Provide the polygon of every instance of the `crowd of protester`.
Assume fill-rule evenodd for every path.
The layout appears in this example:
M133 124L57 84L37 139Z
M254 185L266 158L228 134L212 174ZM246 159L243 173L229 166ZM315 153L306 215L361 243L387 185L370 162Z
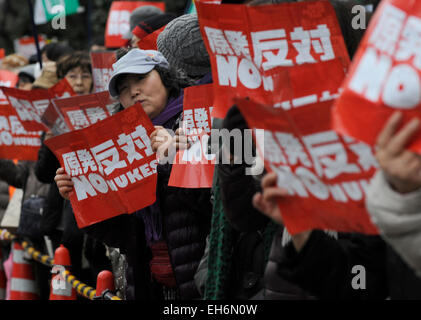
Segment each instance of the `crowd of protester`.
M182 188L168 186L171 164L159 164L155 203L134 213L124 214L81 228L77 225L69 197L74 184L53 153L42 141L52 136L51 131L43 133L37 161L0 160L0 199L1 211L7 207L10 186L23 189L22 203L33 195L42 196L45 200L40 225L40 237L28 239L39 251L48 252L49 240L54 251L61 243L70 251L73 274L81 281L94 287L98 271L107 270L113 271L117 296L129 300L236 299L240 300L359 299L421 299L421 217L421 157L404 148L420 126L416 119L398 131L402 115L396 114L389 119L378 138L376 157L380 167L370 185L366 199L368 211L380 231L380 235L370 235L321 230L310 230L290 236L284 226L279 201L289 195L277 185L276 173L247 175L248 163L216 163L212 188ZM123 37L128 41L125 47L112 49L118 54L108 86L109 94L117 100L116 113L139 102L156 128L150 137L153 152L165 153L171 143L178 149L189 148L189 143L178 128L182 119L184 87L212 83L211 63L200 30L197 14L173 15L148 6L135 10L130 17L130 31ZM51 43L41 48L43 68L39 68L34 56L31 62L16 54L8 55L2 62L1 68L15 71L19 78L16 87L23 90L48 89L65 77L77 95L93 93L92 69L89 51L77 51L67 44ZM339 22L351 60L365 31L351 28L352 5L366 2L331 0ZM248 126L237 106L232 106L224 119L214 119L213 128L246 130ZM49 299L50 271L47 267L34 263L41 299ZM165 26L157 40L157 51L147 51L136 48L140 39ZM355 290L351 285L354 274L351 269L356 265L364 265L366 272L365 290ZM254 5L276 4L295 1L269 0L221 2ZM2 242L4 262L10 249ZM368 1L375 11L379 1ZM263 166L262 160L257 157L256 166ZM170 135L166 129L176 131L175 137ZM368 21L373 13L367 12Z

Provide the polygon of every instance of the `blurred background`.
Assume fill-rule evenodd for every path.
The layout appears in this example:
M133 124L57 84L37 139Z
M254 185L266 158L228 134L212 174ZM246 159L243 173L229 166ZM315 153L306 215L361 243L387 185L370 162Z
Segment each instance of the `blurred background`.
M48 41L58 41L67 43L75 49L81 49L89 50L92 44L103 45L105 29L108 13L112 0L79 0L79 13L66 16L66 29L53 30L51 21L46 23L37 25L38 35L42 35ZM26 36L33 36L33 28L31 20L29 1L35 9L36 0L0 0L0 48L4 48L6 55L16 52L14 45L14 40ZM189 0L159 0L166 3L166 11L178 15L183 14L185 9L188 4ZM154 0L150 0L147 2L155 2Z

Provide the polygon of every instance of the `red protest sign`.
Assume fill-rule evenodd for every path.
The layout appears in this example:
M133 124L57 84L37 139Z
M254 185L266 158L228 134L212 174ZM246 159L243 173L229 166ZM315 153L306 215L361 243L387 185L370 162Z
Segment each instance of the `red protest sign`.
M11 106L15 109L20 121L25 129L28 131L46 131L49 129L41 122L41 117L50 102L50 94L48 90L40 89L36 89L28 91L14 88L8 88L2 87L1 89L7 98Z
M373 225L365 208L364 198L369 181L377 168L377 163L374 157L374 152L371 147L348 137L339 135L331 129L331 101L318 103L286 111L281 108L264 107L248 100L238 100L237 104L245 118L251 128L262 129L256 132L256 141L259 152L265 162L265 167L269 172L276 171L278 178L278 186L287 189L290 195L279 201L279 205L285 225L291 234L313 229L325 229L343 232L358 232L366 234L378 234L377 228Z
M339 95L341 91L341 86L345 76L345 72L341 62L337 59L311 64L304 64L299 66L284 68L274 75L274 82L278 82L282 84L276 93L276 97L280 102L276 103L273 107L281 107L285 110L289 110L294 108L298 108L313 103L329 101L334 101Z
M49 92L51 97L58 98L64 98L68 97L75 96L77 95L71 86L65 78L63 78L57 83L53 86L48 89Z
M70 131L85 128L112 115L115 105L115 101L109 95L108 91L97 93L61 99L54 99L52 102L58 113L62 115L63 120Z
M157 40L160 33L165 29L166 25L160 28L161 29L156 30L150 34L149 34L140 40L138 42L138 48L145 50L157 50Z
M257 102L265 104L273 104L273 92L278 90L274 86L272 75L284 67L290 67L307 63L314 63L339 58L345 69L349 64L349 58L333 6L327 1L313 1L311 2L287 3L275 5L252 6L227 4L223 5L208 4L196 2L201 31L211 61L215 95L213 117L223 118L232 103L233 97L252 97Z
M39 132L27 132L23 127L15 110L10 106L6 96L1 88L0 89L0 158L5 159L34 160L38 159L38 150L40 146L40 136ZM0 70L0 86L9 87L15 87L19 77L13 72L6 70Z
M177 152L172 168L168 185L183 188L210 188L212 184L216 158L214 154L207 154L207 144L211 131L212 124L211 119L211 110L213 102L213 91L212 84L193 86L184 89L183 114L183 129L188 139L192 141L192 146L188 149Z
M38 151L41 144L39 132L29 132L24 129L14 108L7 104L0 107L0 159L7 159L32 160L34 161L38 159Z
M11 87L15 87L18 81L18 77L17 74L11 71L7 70L0 70L0 86Z
M335 105L334 112L335 127L339 132L350 135L374 146L378 134L381 130L387 119L392 113L398 110L402 111L404 115L404 123L414 117L421 118L421 49L419 40L421 35L421 3L402 0L384 0L377 9L373 17L357 52L344 85L343 91ZM421 154L421 133L418 134L409 148Z
M0 70L0 88L1 86L8 87L15 87L18 81L18 78L17 74L11 71L7 70ZM0 90L0 105L5 105L9 104L6 97L1 89Z
M44 123L42 118L50 103L52 98L57 97L66 97L75 96L76 94L66 79L62 79L55 85L47 90L43 89L36 89L28 91L11 88L6 90L5 92L6 103L11 105L15 109L20 121L26 130L31 131L45 131L52 128L51 125L55 126L51 123L52 117L47 115L48 121Z
M74 190L71 194L70 198L78 226L82 228L124 213L132 213L154 203L156 198L157 164L156 155L152 150L149 137L154 128L150 120L145 113L141 105L137 104L87 128L74 131L46 140L45 144L53 151L62 166L71 177L74 184Z
M0 51L0 60L4 58L5 56L5 49L1 48Z
M50 102L47 108L41 118L42 123L54 134L52 135L58 135L71 131L65 122L64 119L63 115L59 112L53 103L54 102Z
M165 9L165 2L156 2L134 1L113 1L110 8L106 26L105 39L105 46L108 48L116 48L124 46L127 41L121 37L130 31L130 15L132 11L139 7L148 5L155 6L162 10L164 13Z
M117 61L115 52L92 52L90 53L92 65L92 71L94 86L94 92L100 92L108 90L108 83L113 69L112 66Z

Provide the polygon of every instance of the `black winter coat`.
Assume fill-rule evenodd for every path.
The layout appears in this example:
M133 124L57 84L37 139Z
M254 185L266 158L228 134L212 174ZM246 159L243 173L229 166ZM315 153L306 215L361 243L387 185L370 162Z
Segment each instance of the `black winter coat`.
M62 213L64 204L64 200L59 193L57 186L54 181L55 174L60 165L59 161L47 146L43 143L45 134L41 135L41 146L38 152L38 158L34 169L38 180L44 183L51 183L50 189L47 196L46 203L41 221L41 228L44 233L54 238L59 237L56 233L56 229L59 224L62 217Z
M209 231L212 206L210 200L210 189L185 189L168 187L168 182L172 166L167 165L158 165L158 173L157 194L160 201L160 207L163 220L163 234L167 244L172 267L181 299L194 299L201 298L194 283L194 274L203 255L206 242L206 237ZM127 284L126 295L127 300L157 299L161 297L157 287L151 280L149 264L152 254L146 243L144 221L134 214L125 214L95 224L84 228L87 233L112 247L119 248L121 253L125 254L127 262L126 277ZM177 114L165 123L163 127L171 129L175 131L178 127L181 114Z
M260 299L300 299L308 296L296 286L289 283L276 274L272 267L274 256L273 248L278 240L275 234L272 245L269 261L265 264L265 250L264 243L265 239L263 233L269 225L270 220L253 206L252 199L255 193L261 190L260 182L251 175L246 174L247 163L240 164L221 164L216 165L221 191L221 198L226 218L232 227L237 231L234 235L236 239L233 251L233 267L228 296L232 298L247 299L254 297ZM228 112L223 122L223 127L229 130L238 129L243 130L248 127L238 108L234 106ZM283 233L281 226L278 233ZM231 155L234 150L230 149Z
M287 280L297 285L321 299L384 299L388 297L392 299L421 299L421 281L393 250L384 242L380 236L370 236L353 233L349 234L338 233L338 241L327 235L322 231L314 230L306 244L298 254L291 243L281 253L277 263L277 273ZM352 280L357 274L352 272L353 266L360 265L365 268L365 290L357 290L352 287Z
M41 195L45 196L48 192L49 185L38 181L36 177L33 172L35 163L32 161L19 161L16 165L13 161L9 160L0 159L0 179L5 181L10 185L16 188L23 188L23 195L22 202L28 198L32 195Z
M278 252L273 248L277 248L283 229L280 225L273 239L269 259L265 265L264 260L263 232L270 220L253 207L252 202L253 195L260 190L259 182L250 175L245 175L245 165L225 165L219 164L217 167L220 180L222 200L225 214L232 227L236 230L237 245L233 249L233 267L229 296L232 298L249 299L254 296L259 299L276 300L309 299L309 295L294 284L290 283L277 274L274 264ZM250 286L255 283L253 287Z
M209 234L212 209L212 205L210 201L210 189L187 189L181 188L167 187L161 190L160 199L163 199L161 207L163 214L163 228L177 285L181 299L199 299L200 295L194 282L194 276L204 252L206 241L206 236ZM162 182L165 187L168 183L168 181Z
M200 295L194 281L194 276L204 252L206 244L206 238L210 230L210 225L212 208L210 188L190 189L173 187L169 187L168 183L171 171L171 165L168 164L164 165L158 165L158 176L157 193L160 200L160 205L163 222L163 229L164 235L168 248L171 263L179 293L180 299L199 299ZM177 116L167 122L163 127L170 128L175 132L178 127L182 116Z
M54 181L55 174L60 165L59 161L47 146L43 142L44 134L42 137L42 143L38 153L38 160L34 167L37 178L41 181L47 183L51 183L47 196L46 202L41 220L41 231L52 238L54 245L63 244L69 251L72 264L72 271L79 279L92 285L96 282L97 273L103 270L111 270L111 265L109 260L105 254L105 247L92 238L88 237L84 247L84 232L78 228L70 202L62 198ZM84 254L90 264L90 268L86 273L88 274L82 274L82 255ZM57 228L61 222L62 220L62 230L58 232Z
M280 227L275 234L272 243L271 249L265 271L264 280L265 286L263 296L264 300L304 300L315 299L295 284L292 283L281 277L277 271L278 266L278 262L281 258L283 249L282 244L282 236L284 229Z

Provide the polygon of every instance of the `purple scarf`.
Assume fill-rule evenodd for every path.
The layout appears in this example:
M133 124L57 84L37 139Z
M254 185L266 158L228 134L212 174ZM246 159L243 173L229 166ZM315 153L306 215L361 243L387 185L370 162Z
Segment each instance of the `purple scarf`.
M165 127L165 123L170 119L181 112L182 112L183 108L183 98L184 96L182 92L177 98L173 98L169 99L169 100L166 107L157 117L152 120L153 125L160 125Z
M137 217L141 216L144 222L145 228L145 235L147 244L149 245L162 239L162 217L160 209L160 200L157 195L155 203L147 207L136 212L135 215ZM171 98L168 102L166 107L155 119L151 120L154 125L160 125L168 129L172 129L175 121L169 121L182 112L183 108L183 91L177 98ZM171 170L168 168L166 168L169 165L165 165L165 168L162 168L158 172L162 171L165 169Z

